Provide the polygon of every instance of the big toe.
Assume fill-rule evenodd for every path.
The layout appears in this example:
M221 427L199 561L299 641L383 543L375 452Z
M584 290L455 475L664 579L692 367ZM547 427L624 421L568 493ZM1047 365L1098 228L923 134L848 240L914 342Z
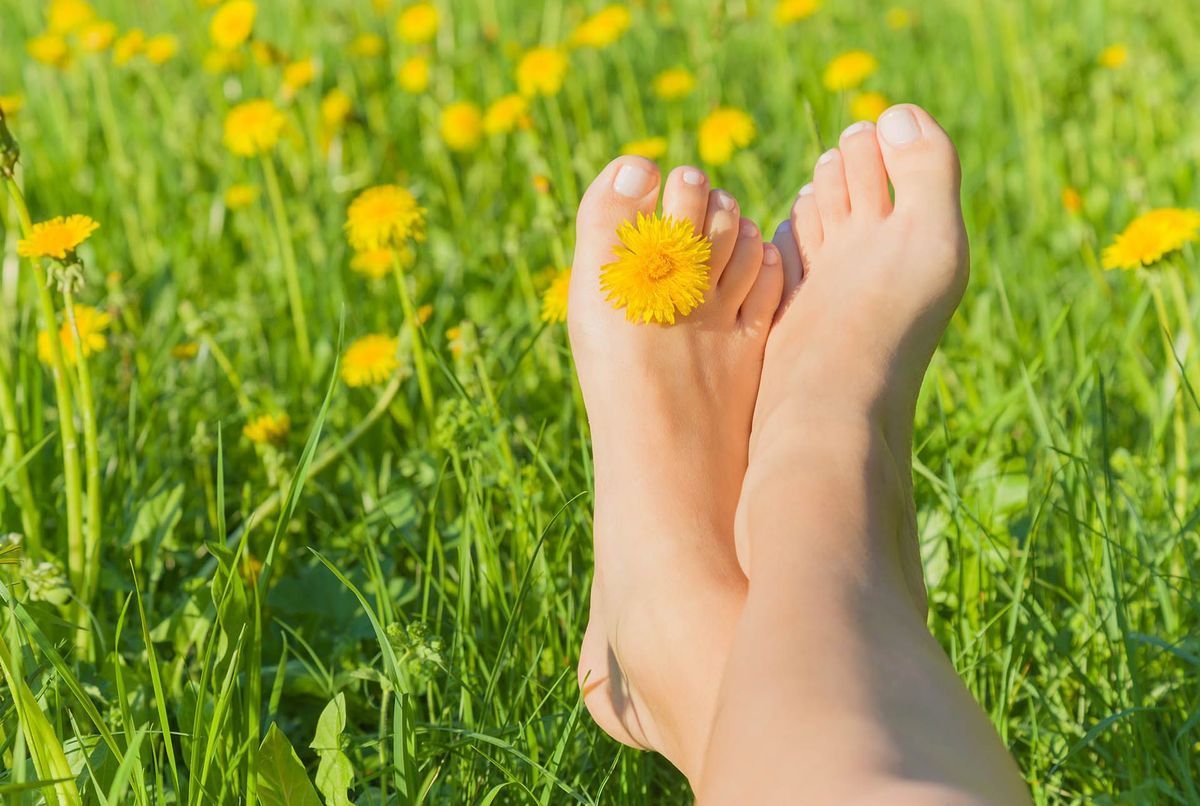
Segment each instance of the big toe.
M958 157L951 139L927 111L913 104L902 104L890 108L878 119L877 132L881 152L895 192L895 205L897 210L936 212L949 208L957 211L959 207L960 169Z

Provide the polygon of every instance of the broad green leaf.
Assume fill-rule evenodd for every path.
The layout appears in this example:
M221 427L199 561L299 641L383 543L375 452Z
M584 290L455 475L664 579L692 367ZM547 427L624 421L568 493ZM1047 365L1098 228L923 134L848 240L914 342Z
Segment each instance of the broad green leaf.
M318 752L320 760L316 776L316 783L328 806L348 806L351 802L346 791L353 785L354 771L350 760L342 751L344 730L346 723L346 707L344 693L339 693L327 704L318 721L315 737L310 747Z
M258 801L265 806L321 806L321 802L304 767L289 741L277 725L273 723L260 746L257 761Z

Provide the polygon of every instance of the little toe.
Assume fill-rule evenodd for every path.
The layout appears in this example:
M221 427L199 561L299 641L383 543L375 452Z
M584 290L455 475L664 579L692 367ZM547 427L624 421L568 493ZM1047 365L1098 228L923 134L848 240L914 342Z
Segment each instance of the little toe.
M709 287L715 287L729 260L735 246L740 226L740 213L738 203L732 195L723 190L714 190L709 193L708 207L704 225L704 233L711 242Z
M887 109L879 119L877 134L883 160L895 191L897 210L907 210L920 214L959 213L960 166L956 151L949 136L926 111L912 104L903 104Z
M803 266L799 248L793 233L792 223L788 220L784 220L779 225L772 240L773 244L780 254L782 271L783 285L778 307L777 316L782 313L799 287L803 277ZM766 255L764 251L764 265L766 261Z
M707 175L700 169L689 166L679 166L670 173L665 182L662 196L664 217L689 221L697 233L703 232L709 200L709 181Z
M743 326L762 335L766 334L779 308L785 282L781 250L773 242L762 245L762 256L760 268L742 304L739 314L739 319Z
M721 297L730 302L732 312L736 314L759 273L763 252L761 231L753 221L743 218L741 222L737 239L731 256L721 277L717 292Z
M848 218L851 209L842 157L838 149L831 149L820 156L814 169L814 183L816 204L821 216L822 225L826 232Z
M852 214L856 216L865 215L877 218L887 215L892 209L887 176L873 123L861 121L847 128L841 136L839 149L843 157L844 170Z

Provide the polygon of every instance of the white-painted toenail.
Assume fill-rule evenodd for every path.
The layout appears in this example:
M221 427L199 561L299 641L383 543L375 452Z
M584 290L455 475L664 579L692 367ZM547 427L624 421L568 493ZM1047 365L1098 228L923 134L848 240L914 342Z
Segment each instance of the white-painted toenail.
M798 194L800 197L811 195L814 193L814 187L812 183L808 183L801 188Z
M617 193L628 198L639 198L649 192L654 177L650 172L635 164L626 164L619 169L614 180L613 187Z
M835 159L838 155L837 149L830 149L824 153L818 158L817 163L819 165L827 164Z
M740 232L743 237L752 237L756 235L758 231L757 226L750 220L744 219L741 223Z
M689 170L684 172L683 177L683 182L689 185L700 185L704 183L705 177L703 173L697 170Z
M864 121L860 121L852 124L844 130L841 136L843 138L851 136L867 129L872 125L868 122Z
M732 211L736 206L736 201L730 194L724 191L717 191L717 203L720 208L726 211Z
M777 264L780 260L780 254L777 248L770 244L764 245L762 261L763 265L770 266Z
M878 128L881 135L891 146L902 146L908 144L918 139L921 133L920 128L914 115L908 108L898 107L886 111L879 119Z

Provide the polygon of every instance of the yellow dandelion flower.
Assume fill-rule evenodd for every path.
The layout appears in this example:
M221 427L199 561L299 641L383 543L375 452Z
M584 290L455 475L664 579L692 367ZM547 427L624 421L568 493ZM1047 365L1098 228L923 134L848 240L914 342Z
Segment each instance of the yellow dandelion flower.
M411 266L415 260L415 254L410 246L405 245L396 249L386 247L358 252L351 258L350 268L357 273L370 279L379 279L385 277L392 269L394 264L398 259L402 267Z
M549 178L541 174L537 174L532 177L532 183L536 192L542 195L546 195L550 193L551 185Z
M285 413L279 414L264 414L252 419L245 424L243 431L244 436L256 444L266 444L277 445L283 442L290 431L291 425L290 417Z
M36 258L45 257L64 260L98 228L99 224L86 215L76 214L65 217L57 217L47 221L34 224L27 238L18 241L18 252L20 256Z
M18 113L24 107L24 98L20 95L12 94L14 95L0 95L0 112L7 116L12 116Z
M91 4L85 0L52 0L48 9L47 20L49 29L54 33L63 34L69 33L81 28L95 18L95 12Z
M354 249L361 252L386 247L402 247L408 240L423 241L425 236L424 209L419 206L414 195L406 188L390 184L369 188L358 195L348 207L345 228L349 242Z
M180 343L171 347L170 352L171 357L180 360L189 360L194 358L198 355L200 347L199 343L194 341Z
M878 92L868 91L857 93L851 101L850 106L851 115L856 120L876 121L879 117L891 105L886 96Z
M231 109L226 116L224 124L224 143L229 150L238 156L251 157L270 150L276 145L286 123L284 116L271 100L257 99L241 103Z
M1067 212L1073 214L1078 213L1082 208L1082 198L1079 192L1074 187L1063 187L1061 194L1062 205Z
M242 68L245 63L245 55L240 51L224 51L215 49L207 52L203 57L202 66L207 73L217 74L234 71Z
M398 355L399 345L398 338L380 334L371 334L358 339L349 346L343 355L341 367L341 377L351 388L377 384L386 380L399 369L400 363Z
M209 31L212 42L219 50L233 50L245 42L249 37L252 31L257 12L256 3L251 0L228 0L219 7L211 21Z
M348 94L339 88L334 88L323 97L320 106L320 114L322 122L327 129L335 130L340 128L349 116L352 109L352 101Z
M915 14L911 10L901 7L892 7L885 13L885 21L888 27L894 30L902 30L912 27L915 21Z
M79 343L85 358L106 349L108 343L105 331L111 323L111 315L92 306L76 305L72 308L75 327L78 331ZM70 365L74 365L79 358L75 348L75 336L69 318L60 327L58 332L63 358ZM39 332L37 347L39 360L48 365L52 364L52 346L50 334L44 330Z
M1105 269L1133 269L1154 264L1167 254L1181 248L1186 244L1200 238L1200 211L1177 208L1159 208L1138 216L1114 240L1102 253L1102 263Z
M117 33L117 27L113 22L103 20L88 23L77 32L80 47L86 52L95 53L106 50L113 42Z
M696 84L696 80L693 74L685 68L678 67L665 70L657 75L653 81L653 89L656 95L664 100L677 100L685 97L693 91Z
M443 109L440 116L440 134L449 149L459 152L473 151L480 144L483 134L483 116L478 106L472 102L460 101L451 104Z
M541 318L544 322L553 323L560 323L566 321L571 269L565 269L557 273L542 298Z
M513 131L516 127L527 128L531 125L528 113L528 103L525 97L518 93L510 93L491 103L484 114L483 123L484 132L491 135L507 133Z
M144 32L138 28L132 28L117 39L113 47L113 63L119 66L127 63L143 51L146 39Z
M640 156L652 160L656 160L660 158L666 153L668 146L667 138L659 136L645 138L628 142L621 149L621 154Z
M570 44L575 47L605 48L618 40L623 33L628 30L631 24L631 15L626 7L619 5L610 5L588 18L575 29L570 38Z
M412 56L403 62L397 73L397 79L402 89L409 93L414 94L423 93L428 86L430 75L430 68L428 60L420 56Z
M66 66L70 60L70 52L67 42L62 36L52 33L46 33L31 38L26 45L27 52L34 60L51 66L60 67Z
M409 6L402 11L397 20L396 29L398 34L404 41L415 44L425 43L432 39L436 33L439 21L439 16L437 10L433 4L428 2L420 2Z
M1129 49L1125 44L1117 43L1105 47L1100 53L1098 59L1100 65L1108 69L1117 69L1125 65L1129 57Z
M827 89L833 92L852 89L861 85L878 67L878 60L871 54L862 50L852 50L841 54L830 61L823 74L823 83Z
M316 63L312 58L291 62L285 66L283 72L283 85L285 95L289 97L293 95L300 89L308 85L315 79L317 70Z
M755 124L750 116L742 110L731 107L718 107L702 121L699 132L699 150L702 159L710 164L717 165L727 162L737 148L743 148L752 142L756 134Z
M224 201L227 208L231 210L237 210L248 206L254 202L258 197L260 192L257 186L249 184L234 184L227 189L224 195Z
M557 94L561 90L569 64L566 54L558 48L548 47L536 47L526 52L519 61L516 73L516 81L521 94L527 96L543 95L550 96Z
M349 51L352 55L360 57L374 57L380 55L384 49L384 39L378 35L371 33L364 33L355 37L349 44Z
M424 325L431 318L433 311L433 306L429 304L424 304L417 309L417 317L418 323Z
M639 212L636 223L627 221L616 231L621 244L614 249L617 260L601 267L600 286L616 309L626 309L626 318L632 322L674 324L676 313L684 317L701 303L709 286L709 264L711 242L696 232L689 221L656 215L648 216Z
M779 0L775 7L773 14L774 21L778 24L784 25L808 18L821 8L821 0Z
M286 54L280 49L268 42L260 40L250 42L249 49L256 63L265 67L283 65L288 61Z
M156 65L161 65L173 58L178 51L179 43L176 36L169 34L160 34L148 38L145 43L144 52L148 61Z

